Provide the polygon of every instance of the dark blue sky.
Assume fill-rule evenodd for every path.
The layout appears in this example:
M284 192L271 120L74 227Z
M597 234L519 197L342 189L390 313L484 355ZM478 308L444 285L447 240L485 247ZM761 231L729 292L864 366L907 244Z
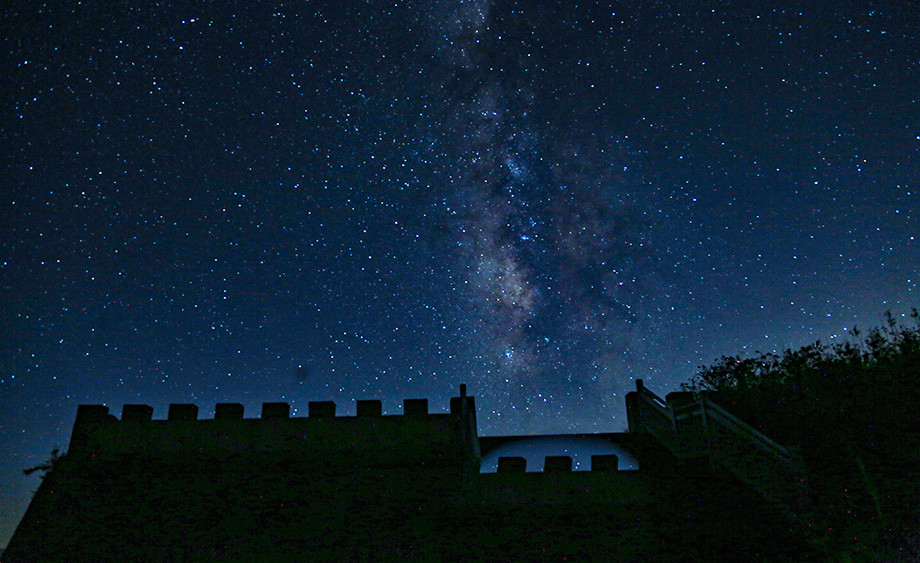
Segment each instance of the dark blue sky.
M767 351L848 336L848 328L879 324L886 309L899 316L918 304L920 273L920 7L914 2L816 2L575 3L486 1L356 2L281 3L69 4L26 2L5 11L0 234L0 493L0 546L6 542L38 481L20 473L66 443L78 403L151 404L160 418L170 402L196 402L208 418L217 402L243 402L254 417L261 402L286 400L302 415L309 400L333 399L349 414L357 398L378 398L395 414L404 397L426 397L441 411L463 381L478 398L480 434L611 431L625 428L623 397L638 376L662 395L720 356Z

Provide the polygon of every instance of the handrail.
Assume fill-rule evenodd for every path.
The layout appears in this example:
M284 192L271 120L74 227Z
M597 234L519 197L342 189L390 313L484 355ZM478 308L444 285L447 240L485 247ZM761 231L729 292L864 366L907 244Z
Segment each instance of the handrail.
M675 421L682 420L702 415L704 408L714 412L715 417L709 416L715 421L719 422L722 426L736 434L746 434L750 437L752 442L766 452L781 456L785 462L789 462L791 457L789 450L782 446L726 410L706 396L701 396L698 400L679 406L673 406L643 386L639 387L640 391L639 396L645 399L647 403L655 407L659 412Z
M641 380L637 380L638 398L642 401L651 406L662 416L668 420L671 432L676 434L677 430L673 409L670 404L655 394L644 387Z
M756 439L755 444L759 445L764 450L779 455L787 462L791 461L791 455L788 449L775 442L754 428L709 399L704 396L701 398L701 402L705 402L706 408L711 410L731 423L730 425L723 422L722 425L737 433L739 429ZM718 420L717 416L712 420Z
M694 401L694 402L678 406L671 406L676 420L684 420L702 414L703 407L701 401Z
M808 503L803 466L800 459L789 449L777 443L723 408L704 395L693 401L665 401L645 388L641 380L636 381L638 403L650 405L664 418L669 419L671 432L662 432L662 426L657 423L649 424L638 417L638 429L650 433L678 457L693 457L704 455L722 465L773 502L778 502L791 510L793 515L799 515ZM731 446L716 434L714 424L726 430L739 440L738 445L741 449ZM745 454L745 445L752 446L768 458L756 462ZM792 480L776 479L776 470L791 473ZM701 417L701 424L678 424L678 421L685 421L696 417Z
M639 388L641 391L640 395L645 397L656 405L663 409L667 409L671 407L666 401L654 393L643 386Z
M647 403L654 407L658 410L663 414L669 417L671 416L671 410L672 410L668 404L647 390L641 397L645 399L646 403Z

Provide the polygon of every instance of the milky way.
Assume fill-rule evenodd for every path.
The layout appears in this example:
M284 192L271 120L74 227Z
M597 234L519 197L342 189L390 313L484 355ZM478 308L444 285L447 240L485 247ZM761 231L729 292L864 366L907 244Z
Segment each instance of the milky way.
M474 309L491 368L480 374L478 384L522 416L531 419L574 406L589 420L609 401L619 401L649 343L643 334L652 322L661 323L662 308L669 298L663 256L653 245L656 190L637 171L642 156L629 150L629 140L591 126L590 119L571 119L557 114L532 80L527 78L527 60L531 54L524 36L534 32L532 24L487 2L462 3L433 34L438 69L435 94L444 108L440 120L433 125L441 136L445 153L454 155L444 179L449 186L448 212L461 257L458 277Z

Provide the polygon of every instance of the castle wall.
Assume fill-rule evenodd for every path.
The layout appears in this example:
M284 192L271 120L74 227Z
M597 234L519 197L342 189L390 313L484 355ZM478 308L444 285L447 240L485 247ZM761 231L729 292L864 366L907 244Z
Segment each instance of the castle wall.
M684 560L689 544L702 559L716 560L725 549L751 542L774 549L801 551L794 538L785 538L751 496L731 483L685 472L662 447L642 434L603 435L629 449L642 463L642 471L619 471L617 455L594 456L591 471L573 471L571 457L551 455L537 472L522 457L499 457L497 473L479 474L480 451L495 451L521 437L477 437L474 398L462 395L451 399L450 413L429 414L427 400L406 400L403 415L382 415L379 401L359 401L356 416L339 417L334 402L311 402L307 417L292 417L286 403L264 403L258 418L247 418L241 404L218 404L213 419L199 420L196 405L172 404L161 420L148 405L124 405L119 419L104 406L83 404L78 410L70 450L46 476L6 551L3 561L248 560L561 560ZM784 559L762 549L764 559Z
M457 403L453 413L428 414L427 399L407 399L404 403L405 415L381 415L380 401L358 401L358 416L335 416L336 404L330 401L309 403L309 417L290 417L287 403L265 403L259 418L245 418L242 404L218 404L215 410L215 419L198 420L196 405L171 404L165 420L153 419L153 408L146 405L124 405L120 420L109 414L106 407L82 405L79 410L69 454L73 457L101 456L114 457L130 454L229 452L276 450L315 452L317 456L358 455L368 458L373 452L382 464L388 460L404 462L410 459L439 459L446 463L461 463L474 451L475 427L470 415L464 418Z

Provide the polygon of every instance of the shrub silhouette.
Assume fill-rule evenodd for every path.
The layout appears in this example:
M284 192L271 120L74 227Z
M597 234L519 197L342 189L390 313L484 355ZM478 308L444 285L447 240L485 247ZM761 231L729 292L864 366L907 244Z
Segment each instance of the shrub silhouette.
M682 388L697 393L708 392L718 403L781 443L799 447L805 460L821 526L827 535L826 541L854 549L866 549L884 554L897 552L898 558L917 556L918 508L920 497L917 475L920 464L920 434L916 426L920 385L920 313L915 307L909 315L915 326L904 326L886 311L884 325L862 333L854 327L855 340L831 345L819 342L780 354L765 353L753 358L723 357L709 367L704 367Z
M39 471L42 472L41 478L44 479L48 472L53 469L56 463L64 457L64 454L61 454L59 448L54 448L48 460L41 464L23 470L23 473L27 476Z

